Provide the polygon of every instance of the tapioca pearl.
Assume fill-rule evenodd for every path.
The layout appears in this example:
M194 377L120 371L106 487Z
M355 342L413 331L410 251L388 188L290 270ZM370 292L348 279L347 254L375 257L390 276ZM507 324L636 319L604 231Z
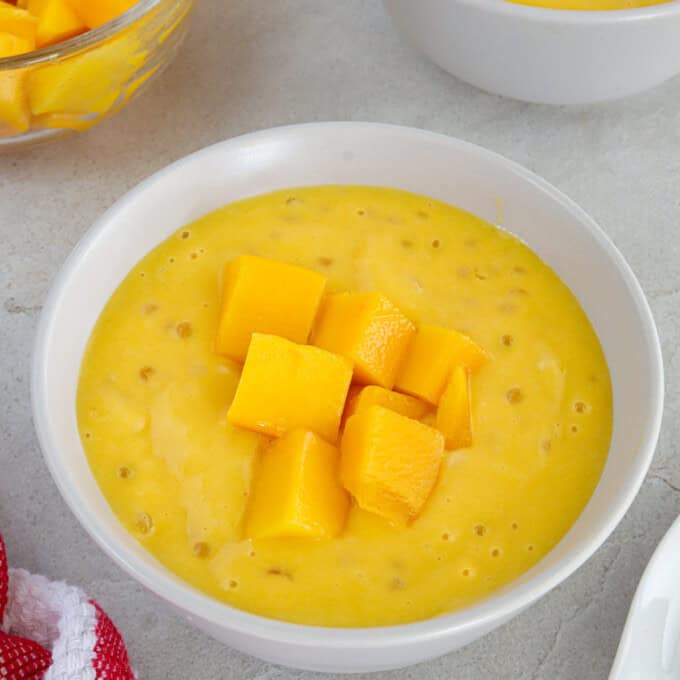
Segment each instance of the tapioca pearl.
M280 577L290 581L294 579L291 571L282 567L274 566L270 567L266 570L266 575L271 576Z
M506 400L511 404L518 404L523 400L524 396L522 390L518 387L512 387L506 391Z
M142 381L147 382L154 376L156 371L153 367L149 366L143 366L139 371L139 376Z
M154 522L152 517L148 513L144 512L140 512L135 515L134 521L134 525L136 529L140 534L145 535L149 535L153 531L154 527Z
M178 337L184 339L188 339L193 333L193 328L190 322L186 321L182 321L176 325L175 329Z
M195 557L203 559L209 556L210 552L210 546L205 542L201 541L196 543L192 547L192 552Z
M117 468L116 473L117 477L124 480L130 479L133 475L133 472L131 468L125 465L122 465Z
M403 590L406 586L405 580L398 576L394 576L389 582L388 586L390 591Z
M592 409L591 405L581 400L576 400L573 405L573 409L576 413L581 414L585 414L589 413Z

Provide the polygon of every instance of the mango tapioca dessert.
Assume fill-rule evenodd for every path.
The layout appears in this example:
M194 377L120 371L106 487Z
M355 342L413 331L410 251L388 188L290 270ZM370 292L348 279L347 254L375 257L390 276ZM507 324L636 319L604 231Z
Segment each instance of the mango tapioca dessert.
M548 266L513 236L461 210L422 196L385 188L326 186L275 192L228 205L181 229L143 258L112 295L93 332L82 363L77 405L82 441L96 480L124 527L158 560L194 586L231 605L272 618L326 626L388 625L424 619L472 604L519 577L551 549L575 522L599 481L611 436L612 400L608 370L598 339L576 299Z

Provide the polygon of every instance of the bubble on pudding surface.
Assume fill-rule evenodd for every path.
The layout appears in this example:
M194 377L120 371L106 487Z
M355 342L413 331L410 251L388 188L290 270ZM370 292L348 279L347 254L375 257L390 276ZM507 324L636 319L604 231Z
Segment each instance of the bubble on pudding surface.
M157 304L152 302L150 302L145 304L142 308L142 313L146 315L150 315L156 312L159 308Z
M233 590L238 588L239 584L239 582L235 579L230 579L228 583L228 587Z
M519 529L519 525L517 521L513 521L511 524L511 529L513 530L517 530Z
M486 535L488 532L488 530L486 526L480 523L481 524L478 524L474 525L473 530L474 534L481 537Z
M364 216L366 213L367 212L363 209L358 209L356 213L358 216Z
M416 213L416 215L422 219L428 219L430 214L423 210L418 210Z
M535 546L532 544L528 544L526 548L528 552L532 552L535 550Z
M460 572L462 577L467 578L474 577L475 573L474 569L470 567L465 567Z
M190 231L188 230L183 230L180 234L180 238L184 240L188 239L190 236Z
M579 431L579 429L578 425L574 424L572 424L569 429L572 434L577 434Z
M441 535L441 539L444 541L448 541L452 538L451 537L450 533L446 532L443 532Z
M550 439L544 439L541 443L541 450L547 453L552 449L552 443Z
M414 245L413 241L409 239L401 239L400 243L403 248L406 249L412 249Z
M134 521L134 525L137 531L143 535L147 535L151 533L154 529L154 525L153 518L146 512L140 512L135 515Z
M505 334L501 336L501 344L506 347L508 347L512 346L514 342L514 337L509 334Z
M432 248L437 249L441 246L441 242L440 239L433 239L431 242L431 244Z
M522 390L518 387L515 387L508 389L506 393L506 397L507 401L511 404L516 404L520 403L523 399L523 395Z
M330 257L326 256L321 256L317 258L317 260L318 264L324 267L329 267L333 265L334 261L334 259Z
M497 558L501 556L502 552L500 548L496 547L495 547L491 549L490 554L492 557Z

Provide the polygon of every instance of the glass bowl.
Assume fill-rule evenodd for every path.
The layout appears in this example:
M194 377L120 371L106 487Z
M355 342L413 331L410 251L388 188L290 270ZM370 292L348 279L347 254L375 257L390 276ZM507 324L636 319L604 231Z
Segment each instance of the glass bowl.
M46 141L69 132L88 129L118 111L173 59L187 32L189 14L195 0L140 0L136 5L107 24L55 45L12 57L0 58L0 150Z

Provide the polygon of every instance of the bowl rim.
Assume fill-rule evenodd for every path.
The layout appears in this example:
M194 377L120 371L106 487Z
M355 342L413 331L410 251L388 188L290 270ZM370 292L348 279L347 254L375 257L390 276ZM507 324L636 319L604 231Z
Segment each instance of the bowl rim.
M31 396L34 425L45 462L63 498L80 523L103 551L128 574L158 596L192 618L220 629L276 643L308 648L317 647L321 642L328 649L385 649L400 645L432 641L492 626L515 615L563 581L592 556L617 526L632 503L648 471L660 432L664 398L664 373L659 337L649 305L637 279L620 252L602 229L574 202L546 181L517 163L477 145L442 134L411 127L369 122L324 122L282 126L249 133L216 143L177 160L148 177L122 196L89 228L68 257L53 282L40 315L33 348L31 375ZM648 342L651 385L650 416L641 439L635 467L610 513L587 543L544 572L487 599L458 611L411 623L360 628L325 627L299 624L268 618L235 608L199 591L188 583L163 572L161 566L145 564L114 537L108 523L97 518L80 499L79 489L56 462L58 448L49 424L49 406L44 387L51 330L71 274L87 256L91 246L110 229L111 220L122 212L149 188L186 165L218 152L237 150L245 145L302 136L308 132L321 131L328 135L350 130L369 132L373 135L398 135L437 143L478 155L527 181L556 201L587 229L591 238L606 251L623 279L641 320L641 331Z
M514 17L525 20L530 23L575 26L600 26L627 22L644 21L665 18L672 15L680 14L680 0L663 0L659 3L643 7L605 10L577 10L542 7L521 4L510 0L446 0L452 4L464 5L484 14ZM395 0L384 0L385 4L389 6Z
M108 22L94 29L89 30L75 37L32 51L8 57L0 58L0 71L23 68L67 57L110 38L150 12L166 0L139 0L132 7Z

